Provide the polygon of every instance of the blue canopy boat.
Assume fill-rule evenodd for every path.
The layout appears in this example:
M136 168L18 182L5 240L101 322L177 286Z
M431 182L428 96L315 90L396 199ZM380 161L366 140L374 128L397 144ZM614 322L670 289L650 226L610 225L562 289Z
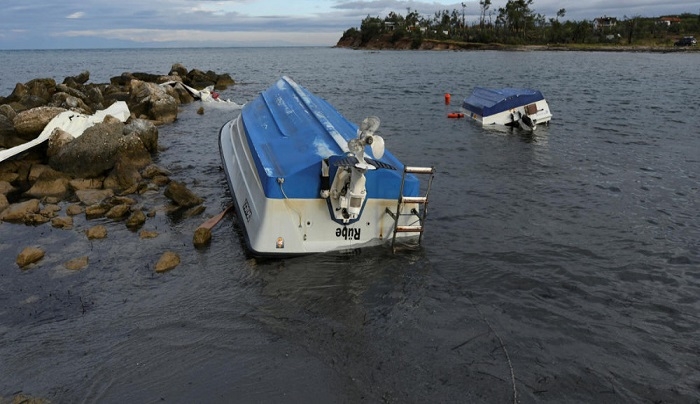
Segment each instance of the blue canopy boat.
M476 87L470 96L465 99L462 106L469 116L483 125L500 125L518 127L529 130L534 130L536 125L548 123L552 117L548 104L541 92L537 90L514 88L491 89Z
M434 172L432 167L407 167L384 148L384 139L375 134L380 120L375 117L366 118L359 127L342 116L333 106L287 77L283 77L244 107L239 114L220 129L219 148L227 179L249 250L255 255L290 255L352 249L397 241L421 240L426 213L428 195ZM429 174L427 186L422 190L417 174Z

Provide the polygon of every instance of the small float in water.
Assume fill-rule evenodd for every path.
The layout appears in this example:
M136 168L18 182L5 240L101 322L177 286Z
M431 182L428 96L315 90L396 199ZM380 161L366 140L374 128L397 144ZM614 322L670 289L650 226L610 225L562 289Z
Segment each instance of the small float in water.
M385 244L413 244L421 242L427 211L428 196L434 173L434 167L410 167L403 164L385 148L383 138L376 134L380 121L375 117L366 118L359 126L349 121L325 100L313 94L287 77L283 77L244 107L237 116L222 126L219 135L219 147L224 170L248 249L256 256L295 255L354 249ZM422 173L427 180L422 187L419 177Z
M516 127L527 130L535 130L537 125L548 124L552 117L548 104L541 92L537 90L514 88L491 89L476 87L470 96L465 99L462 106L467 115L484 126L497 125Z

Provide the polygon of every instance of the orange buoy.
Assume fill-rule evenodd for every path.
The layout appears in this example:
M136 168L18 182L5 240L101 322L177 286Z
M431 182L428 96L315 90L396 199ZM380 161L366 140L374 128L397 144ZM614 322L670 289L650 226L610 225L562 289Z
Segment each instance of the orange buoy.
M451 94L447 93L445 93L444 97L445 101L445 105L449 105L450 103L451 98Z
M465 116L464 113L454 112L450 113L448 113L447 116L449 118L462 118Z

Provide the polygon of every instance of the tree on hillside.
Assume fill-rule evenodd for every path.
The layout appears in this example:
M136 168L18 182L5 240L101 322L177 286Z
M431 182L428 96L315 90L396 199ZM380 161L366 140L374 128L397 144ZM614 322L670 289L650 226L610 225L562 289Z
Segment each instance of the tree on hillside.
M480 0L479 5L480 3L480 29L483 30L485 26L485 22L486 14L489 9L491 5L491 0Z
M528 28L532 27L534 20L533 11L529 9L533 2L533 0L508 0L505 7L499 9L499 14L498 18L509 33L516 34L520 34L521 37L525 39Z

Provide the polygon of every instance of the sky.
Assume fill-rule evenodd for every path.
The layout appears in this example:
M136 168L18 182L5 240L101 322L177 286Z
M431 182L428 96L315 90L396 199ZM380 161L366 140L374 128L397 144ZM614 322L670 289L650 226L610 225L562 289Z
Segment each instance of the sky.
M78 49L101 48L178 47L291 46L334 46L347 29L360 26L362 20L368 16L384 18L392 11L405 16L409 9L429 18L441 10L464 12L466 21L473 23L479 19L479 0L455 1L341 0L4 0L0 17L0 49ZM592 20L597 17L608 16L620 19L635 17L652 17L685 13L700 14L700 3L695 0L534 0L530 9L548 18L555 18L558 10L563 8L567 11L563 20ZM508 0L492 0L490 10L494 17Z

